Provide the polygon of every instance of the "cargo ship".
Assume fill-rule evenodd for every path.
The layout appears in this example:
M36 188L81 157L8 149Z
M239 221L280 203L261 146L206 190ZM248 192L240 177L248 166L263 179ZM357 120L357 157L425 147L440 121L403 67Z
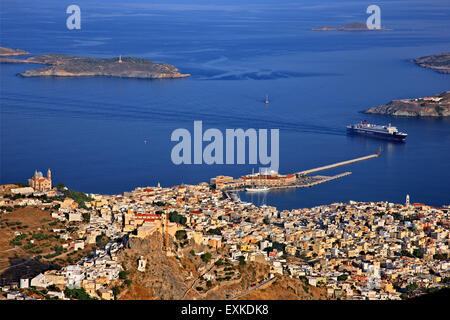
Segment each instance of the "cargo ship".
M390 124L386 126L371 124L367 123L367 121L363 121L363 122L359 124L349 125L347 127L347 132L350 134L363 135L372 137L404 142L406 140L407 134L402 132L399 132L398 129Z

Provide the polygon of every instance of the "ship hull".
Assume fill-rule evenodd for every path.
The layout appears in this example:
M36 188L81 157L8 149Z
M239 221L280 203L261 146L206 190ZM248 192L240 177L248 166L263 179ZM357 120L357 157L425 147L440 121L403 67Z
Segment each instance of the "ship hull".
M347 132L348 134L357 135L361 135L375 138L388 140L401 142L405 142L406 140L406 135L393 134L377 132L370 131L362 129L354 128L347 128Z
M259 192L265 192L269 191L269 188L246 188L246 192L250 192L254 193Z

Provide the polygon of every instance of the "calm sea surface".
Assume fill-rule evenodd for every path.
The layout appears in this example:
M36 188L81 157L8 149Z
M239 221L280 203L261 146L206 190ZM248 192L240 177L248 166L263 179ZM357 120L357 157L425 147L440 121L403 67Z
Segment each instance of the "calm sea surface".
M171 132L177 128L193 129L193 120L202 120L204 128L280 128L280 173L286 173L303 170L376 152L381 147L382 157L319 173L328 175L352 170L352 175L313 188L271 192L266 196L241 194L241 198L284 208L297 208L350 200L403 202L407 193L413 201L437 205L450 204L450 120L434 119L423 120L363 115L359 111L394 99L427 96L450 90L450 77L412 64L409 59L450 50L450 3L446 1L372 1L382 7L382 25L395 30L383 32L312 32L310 28L366 20L365 8L373 2L359 1L255 1L245 6L239 1L178 1L76 1L82 12L82 30L69 31L65 26L67 2L61 1L20 1L0 0L0 45L27 50L33 54L56 53L100 57L134 56L172 64L193 77L176 80L144 80L94 77L88 78L23 78L15 75L34 65L0 65L1 159L0 183L25 182L36 170L52 169L55 183L62 182L76 190L99 193L121 193L139 186L156 185L169 186L184 183L198 183L220 174L238 176L251 172L254 165L173 165L169 155L175 143L170 141ZM391 123L409 134L407 143L402 144L345 135L345 125L365 120L381 124ZM272 101L268 106L263 103L266 92Z

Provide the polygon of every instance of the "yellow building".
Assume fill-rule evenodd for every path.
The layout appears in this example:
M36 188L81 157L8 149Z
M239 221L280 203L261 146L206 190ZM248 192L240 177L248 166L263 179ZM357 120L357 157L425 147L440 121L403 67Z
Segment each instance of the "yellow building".
M203 234L200 232L194 232L193 237L193 239L196 245L197 243L198 245L203 244Z
M113 300L114 298L114 296L112 290L109 290L103 288L98 291L99 295L102 300Z
M48 177L44 177L42 172L36 170L33 177L29 179L28 178L28 182L29 186L36 190L41 191L47 191L51 189L52 188L51 171L52 170L48 169L47 176Z

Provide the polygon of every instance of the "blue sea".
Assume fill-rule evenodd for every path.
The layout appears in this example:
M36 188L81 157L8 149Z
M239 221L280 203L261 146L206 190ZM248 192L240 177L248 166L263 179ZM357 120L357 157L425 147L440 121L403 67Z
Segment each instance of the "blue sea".
M0 0L0 46L24 49L34 55L53 53L98 57L134 56L175 65L183 73L191 73L191 78L171 80L147 80L97 77L81 78L25 78L15 75L38 65L0 64L0 94L1 138L0 183L25 182L37 170L52 169L53 183L63 183L72 189L91 193L118 194L136 187L160 184L166 186L207 181L217 175L240 176L251 172L255 165L173 165L170 155L175 143L169 140L174 129L183 128L193 131L193 122L201 119L204 128L280 129L280 173L295 172L374 153L381 147L384 153L378 158L318 173L328 175L351 171L353 175L307 189L272 191L265 196L240 194L243 200L274 205L281 209L307 207L347 200L404 202L407 193L413 201L439 206L450 203L450 119L414 119L364 115L359 111L397 99L427 96L450 90L450 76L416 66L409 60L450 50L450 2L446 0L332 1L235 0L221 1L140 0L128 1L42 1ZM409 135L405 144L346 135L344 126L366 120L373 123L394 125ZM313 32L311 28L326 25L335 26L367 19L366 8L373 3L381 7L382 25L393 30L374 32ZM71 3L81 7L81 30L68 30L66 9ZM263 104L266 93L270 98L270 105Z

